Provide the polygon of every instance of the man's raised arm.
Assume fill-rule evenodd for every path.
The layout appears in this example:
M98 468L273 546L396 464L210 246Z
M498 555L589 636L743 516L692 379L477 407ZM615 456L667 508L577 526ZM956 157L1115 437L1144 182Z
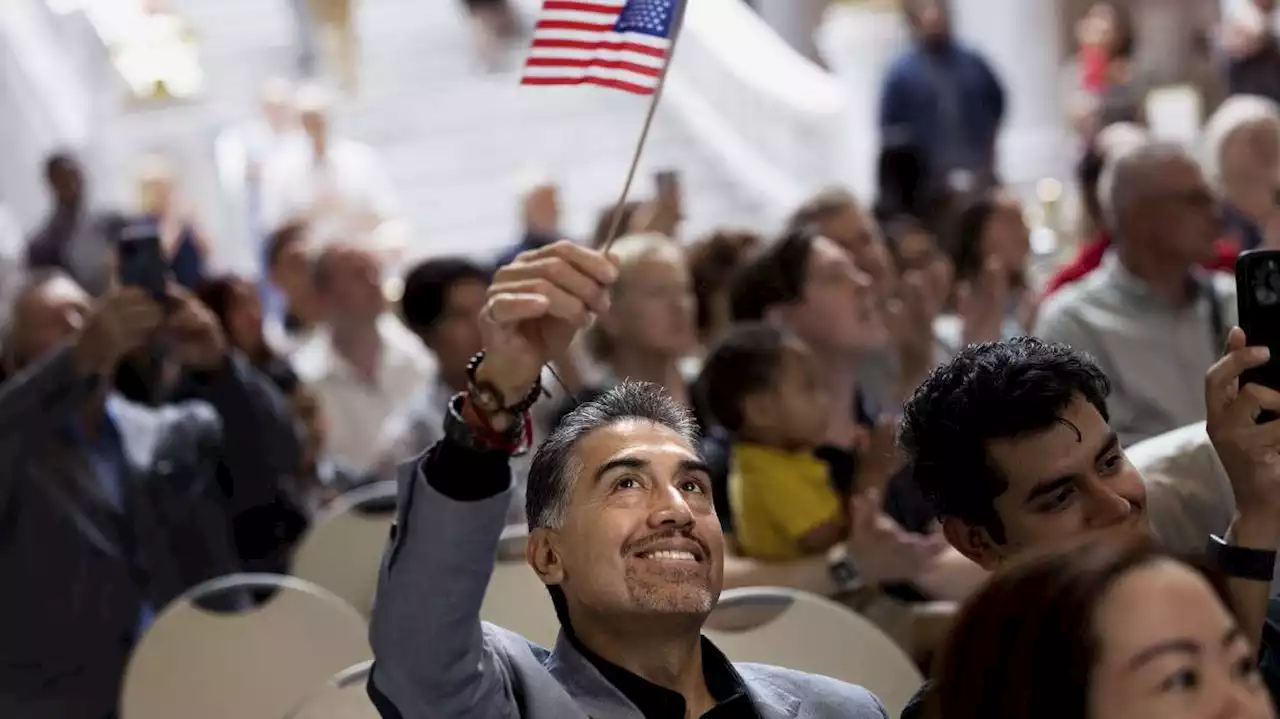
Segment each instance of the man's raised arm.
M519 716L505 657L486 644L479 613L491 574L511 495L510 457L527 439L528 407L536 397L542 367L550 358L563 355L576 332L588 322L589 313L606 308L608 286L616 279L616 267L601 255L564 241L524 254L496 273L480 321L485 353L472 375L469 389L450 403L444 439L401 469L397 521L383 561L371 630L371 642L376 659L367 689L385 719L513 719Z

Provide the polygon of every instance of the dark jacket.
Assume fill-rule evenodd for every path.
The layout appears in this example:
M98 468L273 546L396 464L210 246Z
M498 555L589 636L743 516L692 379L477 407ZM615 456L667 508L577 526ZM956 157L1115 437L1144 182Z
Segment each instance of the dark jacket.
M115 508L96 479L88 458L63 430L97 388L98 380L78 374L69 348L63 347L0 386L0 572L6 588L0 595L0 716L28 719L102 719L116 712L122 672L139 630L143 605L158 611L183 591L201 581L240 569L217 477L221 465L232 478L237 504L250 505L275 478L277 455L289 448L269 452L265 444L284 436L290 418L278 414L237 358L229 361L221 371L198 378L196 391L202 399L153 409L118 398L112 401L112 416L122 448L122 509Z

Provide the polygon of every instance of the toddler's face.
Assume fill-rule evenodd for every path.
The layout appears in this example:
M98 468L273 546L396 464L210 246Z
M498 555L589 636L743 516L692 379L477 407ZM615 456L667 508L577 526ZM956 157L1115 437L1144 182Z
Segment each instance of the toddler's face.
M798 340L790 340L783 348L775 383L767 398L773 409L767 418L770 426L766 428L778 445L799 449L816 447L825 441L829 414L829 400L819 374L816 362L810 350Z

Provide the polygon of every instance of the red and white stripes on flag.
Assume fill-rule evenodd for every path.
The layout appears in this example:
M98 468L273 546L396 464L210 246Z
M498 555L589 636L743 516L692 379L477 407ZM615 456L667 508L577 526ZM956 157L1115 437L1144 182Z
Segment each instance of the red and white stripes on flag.
M595 84L643 95L652 95L658 87L671 47L670 37L635 31L616 32L619 18L628 3L621 0L545 0L534 34L530 54L521 80L524 85L564 85Z

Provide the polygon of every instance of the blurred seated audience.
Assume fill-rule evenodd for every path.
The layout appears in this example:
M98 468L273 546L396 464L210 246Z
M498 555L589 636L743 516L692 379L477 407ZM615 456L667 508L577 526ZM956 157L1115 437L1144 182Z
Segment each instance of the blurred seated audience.
M1209 119L1204 131L1206 173L1219 192L1223 202L1223 217L1228 238L1241 250L1280 247L1280 167L1280 109L1274 101L1258 96L1237 95L1227 99Z
M370 473L360 474L334 460L327 452L328 425L317 392L298 380L296 373L280 367L279 373L271 377L285 396L302 431L300 461L294 472L289 474L287 486L310 517L324 511L340 495L376 480Z
M374 253L338 243L324 250L316 260L313 273L322 321L319 333L292 357L300 379L316 390L330 430L327 451L335 459L361 474L375 468L383 423L404 403L420 396L437 377L434 362L420 342L387 308L381 285L381 271Z
M792 216L788 227L808 230L831 240L849 253L855 265L871 279L875 291L886 298L892 294L897 277L892 255L874 217L868 213L851 193L841 188L826 188L805 202Z
M1021 562L1000 573L970 599L957 618L938 666L936 692L924 715L936 719L1127 719L1132 717L1270 719L1276 716L1257 666L1255 648L1233 614L1234 602L1225 577L1196 561L1188 561L1163 552L1147 541L1099 537Z
M1228 91L1232 95L1259 95L1280 104L1280 42L1276 35L1273 19L1277 4L1275 0L1246 0L1235 4L1231 9L1237 11L1228 16L1223 28L1223 44L1228 63L1227 68Z
M850 557L864 583L890 585L898 596L909 599L963 597L975 581L973 564L953 551L930 555L930 542L921 537L936 530L935 516L894 450L896 420L868 404L852 373L864 352L884 346L889 336L869 279L854 266L848 254L829 239L796 230L766 248L740 273L733 288L733 311L739 321L764 321L786 329L808 347L817 366L817 380L826 401L814 409L827 415L817 455L828 467L828 480L840 498L853 502L865 531L850 536ZM708 465L718 514L726 532L735 531L737 519L727 498L733 438L721 428L705 434L702 452ZM705 371L698 384L700 394L712 376Z
M858 385L857 368L863 358L886 347L890 339L882 308L870 277L854 264L849 254L829 238L804 230L793 230L765 248L737 273L731 293L731 308L736 322L766 322L789 330L813 352L824 396L828 399L825 444L851 453L865 439L882 414L867 396L868 389ZM711 446L706 449L711 457L725 454L722 448ZM853 473L841 478L842 491L847 491ZM713 468L712 477L723 485L724 476Z
M304 221L309 227L308 235L316 250L334 241L350 241L355 237L371 243L375 229L398 216L398 209L394 188L379 157L368 145L338 135L332 128L330 96L321 88L309 87L298 91L297 100L300 121L307 138L306 143L285 143L263 169L261 218L265 227L276 228L293 221ZM378 248L390 253L400 248Z
M10 377L0 388L0 449L6 469L0 482L0 515L6 516L0 567L9 586L22 589L3 593L0 715L38 719L114 716L121 678L131 647L165 604L198 582L245 568L256 548L241 543L241 519L274 502L282 468L298 454L290 416L280 411L279 397L226 342L215 318L191 296L175 288L168 299L168 311L142 289L113 287L96 303L67 275L57 272L35 275L17 298L5 360ZM112 378L128 355L167 346L166 360L177 364L188 378L190 401L147 406L128 401L112 388Z
M262 306L255 287L247 280L232 275L223 275L204 281L197 292L197 297L217 318L230 345L241 353L255 369L273 380L293 372L287 360L281 357L268 345L264 334L263 313ZM287 394L282 386L281 391Z
M51 193L52 207L48 217L28 241L27 262L32 269L62 269L91 295L99 295L107 289L115 273L115 244L126 222L122 214L102 211L91 205L92 200L88 195L83 167L75 155L68 152L59 152L47 157L44 167L45 178Z
M996 190L982 195L960 211L955 224L955 313L941 318L936 324L939 340L949 347L953 354L969 344L1010 338L1026 334L1035 315L1038 296L1029 285L1028 262L1030 251L1030 231L1025 222L1021 203L1008 191Z
M1033 334L1048 341L1063 343L1093 355L1112 384L1110 423L1125 445L1204 419L1205 409L1201 379L1225 343L1226 331L1236 323L1235 283L1228 275L1201 272L1200 265L1212 260L1220 223L1217 201L1198 165L1181 146L1153 142L1122 155L1115 164L1104 202L1116 240L1100 267L1083 280L1056 293L1042 304Z
M826 440L827 400L811 350L787 331L767 324L748 324L735 327L707 357L698 389L715 421L733 436L728 487L737 550L742 556L771 561L787 560L824 553L846 537L849 522L840 496L832 485L827 465L813 453Z
M522 236L518 243L500 252L494 268L509 264L519 253L543 247L561 239L559 187L553 181L544 178L531 181L521 194Z
M718 230L691 246L686 252L692 278L697 310L697 325L700 341L704 348L711 348L728 332L733 323L730 302L730 284L737 270L764 245L764 238L752 232L741 230Z
M954 264L935 237L923 224L912 218L904 216L890 221L887 227L887 236L895 264L901 271L898 296L891 302L889 309L890 329L896 340L901 365L899 374L900 394L905 398L933 367L951 358L957 349L946 340L956 317L945 313L951 304L955 273Z
M438 371L433 382L417 395L408 398L383 425L376 470L383 476L393 476L397 466L433 444L443 436L443 424L449 398L465 390L469 384L467 368L473 356L480 352L479 315L487 300L488 274L486 269L463 257L448 257L423 261L406 274L399 310L403 321L435 358Z
M267 245L267 272L272 286L280 292L283 298L282 311L264 320L264 336L271 348L280 355L290 357L314 336L321 321L321 308L315 287L312 254L308 251L307 226L301 223L289 223L279 228L270 235Z
M172 170L167 159L154 154L144 159L138 182L139 206L142 216L156 224L161 242L161 249L168 262L169 274L177 283L190 290L195 290L203 279L210 252L207 238L194 216L191 208L178 194Z
M1117 123L1106 128L1095 138L1086 151L1078 168L1079 181L1085 213L1084 240L1073 258L1057 268L1045 284L1044 296L1048 297L1064 287L1079 281L1101 266L1104 258L1112 247L1111 219L1106 215L1104 198L1113 192L1114 167L1123 155L1145 145L1149 140L1146 128L1130 123ZM1233 272L1239 247L1235 242L1222 238L1214 243L1213 257L1202 265L1207 269Z
M663 387L682 405L693 407L686 378L681 371L681 360L697 350L696 311L692 277L683 251L667 237L656 233L645 233L623 237L614 242L609 253L618 266L618 282L611 288L608 310L598 315L594 325L583 335L589 359L597 365L593 384L566 401L558 413L562 416L581 403L625 379L655 383Z

